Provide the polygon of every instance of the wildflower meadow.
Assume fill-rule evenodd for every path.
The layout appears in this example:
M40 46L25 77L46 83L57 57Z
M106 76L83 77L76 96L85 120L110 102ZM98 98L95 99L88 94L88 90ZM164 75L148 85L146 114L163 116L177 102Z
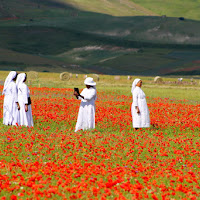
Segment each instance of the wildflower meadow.
M200 103L183 99L179 100L160 97L150 97L146 91L148 106L150 111L151 127L135 131L132 127L131 105L132 101L131 93L109 89L99 91L97 85L98 97L96 104L96 128L93 130L74 132L80 102L73 97L73 88L30 87L31 92L34 123L34 128L8 126L0 125L0 200L31 199L112 199L116 200L135 199L161 199L165 200L184 199L200 199L200 118ZM2 122L3 95L0 99L0 117Z

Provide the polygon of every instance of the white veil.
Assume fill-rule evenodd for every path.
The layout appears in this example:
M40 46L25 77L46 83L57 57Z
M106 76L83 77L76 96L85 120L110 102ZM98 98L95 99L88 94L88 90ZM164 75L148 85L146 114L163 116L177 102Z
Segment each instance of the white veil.
M133 92L137 84L141 79L138 78L134 80L132 84L132 88L131 91L133 95Z
M2 94L5 94L5 92L8 87L8 86L12 80L16 77L17 73L16 71L11 71L7 77L4 83L4 86Z
M20 86L24 81L26 77L26 74L24 73L20 73L17 77L16 84L19 89Z

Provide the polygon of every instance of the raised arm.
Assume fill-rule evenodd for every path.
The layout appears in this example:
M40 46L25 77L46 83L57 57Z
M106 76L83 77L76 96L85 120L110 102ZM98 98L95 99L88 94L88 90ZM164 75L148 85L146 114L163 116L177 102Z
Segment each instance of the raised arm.
M85 100L89 101L96 96L96 90L94 89L89 89L91 90L86 90L88 91L83 93L83 95L81 92L80 97L83 98Z

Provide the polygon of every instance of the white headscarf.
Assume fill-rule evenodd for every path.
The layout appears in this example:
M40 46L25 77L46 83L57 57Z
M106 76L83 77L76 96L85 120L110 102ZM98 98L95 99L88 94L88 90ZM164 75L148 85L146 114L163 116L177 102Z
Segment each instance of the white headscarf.
M17 73L16 71L11 71L7 77L4 83L4 86L2 94L5 94L5 92L12 80L16 77Z
M132 84L132 88L131 91L133 95L133 92L137 84L141 79L138 79L138 78L134 80Z
M17 77L16 83L18 88L20 87L20 86L24 81L26 77L26 74L24 73L20 73Z

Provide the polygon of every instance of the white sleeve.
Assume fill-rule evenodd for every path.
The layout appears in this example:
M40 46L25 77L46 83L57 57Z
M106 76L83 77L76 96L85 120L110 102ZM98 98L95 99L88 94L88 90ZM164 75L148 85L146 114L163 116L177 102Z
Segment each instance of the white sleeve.
M12 92L15 102L18 102L18 93L16 84L13 83L12 86Z
M85 92L83 91L86 89L83 89L81 93L79 94L83 96L84 96ZM82 100L83 98L79 96L78 97L77 99L79 100Z
M95 89L91 89L93 90L89 90L86 94L82 95L84 96L84 100L90 101L96 94L96 90Z
M138 106L138 93L139 92L135 91L133 93L133 105L134 107Z
M22 93L24 104L28 104L28 88L26 84L23 84L23 87L20 88Z

